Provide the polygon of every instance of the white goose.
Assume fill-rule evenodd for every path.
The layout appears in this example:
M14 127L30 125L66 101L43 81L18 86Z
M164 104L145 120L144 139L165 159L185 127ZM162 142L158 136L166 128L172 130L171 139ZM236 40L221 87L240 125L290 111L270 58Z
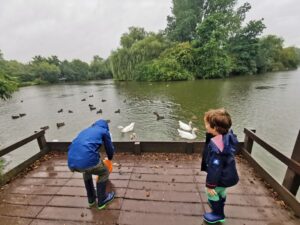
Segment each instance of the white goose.
M123 133L124 133L132 131L134 128L135 123L133 122L131 123L127 126L126 127L120 126L117 127L122 130L120 131Z
M193 128L192 131L192 133L178 129L177 129L179 134L182 138L192 140L196 138L197 136L195 133L195 131L199 130L197 128Z
M192 123L190 120L188 124L184 123L181 121L179 121L179 125L180 129L188 131L191 131L192 129L192 125L191 127Z

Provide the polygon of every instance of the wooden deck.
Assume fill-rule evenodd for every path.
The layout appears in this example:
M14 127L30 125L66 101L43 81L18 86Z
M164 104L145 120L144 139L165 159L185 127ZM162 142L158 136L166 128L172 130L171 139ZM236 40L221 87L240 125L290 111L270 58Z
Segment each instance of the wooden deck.
M184 154L153 154L147 153L139 155L120 153L114 157L114 170L110 177L110 188L116 191L117 198L104 210L100 211L95 208L88 209L86 194L81 174L70 172L67 166L65 154L59 154L40 164L36 164L35 168L23 176L16 179L1 189L0 196L0 224L5 225L88 225L97 224L148 225L159 224L166 225L170 224L175 225L196 225L205 224L202 219L203 212L209 211L204 191L205 173L200 172L200 163L199 154L188 155ZM238 169L240 176L240 181L238 185L228 189L228 199L225 208L226 220L225 225L300 225L300 219L293 216L293 212L284 206L281 201L275 201L274 195L254 172L245 160L238 158Z

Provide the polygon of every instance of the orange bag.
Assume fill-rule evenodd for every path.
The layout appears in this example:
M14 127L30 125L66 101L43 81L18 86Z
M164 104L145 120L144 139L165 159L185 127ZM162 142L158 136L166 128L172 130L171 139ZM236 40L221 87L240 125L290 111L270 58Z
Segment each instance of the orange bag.
M104 159L103 162L107 168L110 174L112 172L113 168L112 161L107 159Z
M107 168L110 174L112 172L113 168L112 161L107 159L106 157L103 161L104 164ZM96 182L98 182L98 176L96 176Z

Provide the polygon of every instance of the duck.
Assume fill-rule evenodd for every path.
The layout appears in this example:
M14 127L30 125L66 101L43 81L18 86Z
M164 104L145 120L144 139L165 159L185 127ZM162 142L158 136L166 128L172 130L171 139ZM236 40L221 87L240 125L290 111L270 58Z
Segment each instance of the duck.
M63 122L59 123L56 123L57 128L59 128L65 125L65 123Z
M185 123L181 121L177 121L179 122L179 125L180 129L188 131L191 131L192 129L192 125L191 127L192 123L190 120L188 124Z
M132 131L134 128L135 123L133 122L131 123L127 126L126 127L120 126L117 127L122 130L120 131L123 133L124 133Z
M11 115L12 119L16 119L20 117L19 115L12 115L12 117Z
M104 99L100 100L103 102L106 102L106 100Z
M132 133L130 136L130 140L133 141L134 141L138 138L137 137L136 133Z
M90 106L90 111L96 110L96 107Z
M86 101L85 97L84 99L81 99L81 101Z
M194 133L199 130L197 128L193 128L191 133L189 132L178 129L177 130L180 136L185 139L192 140L196 138L198 136Z
M73 111L72 110L68 110L68 113L73 113Z
M63 112L63 109L61 109L56 112L60 113Z
M22 117L27 115L24 113L20 113L19 116Z
M89 107L93 107L93 104L88 104Z
M46 130L49 129L49 126L44 126L39 128L42 130Z
M153 112L153 114L157 116L157 120L164 119L164 116L160 116L157 112Z
M99 114L102 113L102 109L100 109L95 113Z
M120 113L120 109L119 109L114 112L115 113Z

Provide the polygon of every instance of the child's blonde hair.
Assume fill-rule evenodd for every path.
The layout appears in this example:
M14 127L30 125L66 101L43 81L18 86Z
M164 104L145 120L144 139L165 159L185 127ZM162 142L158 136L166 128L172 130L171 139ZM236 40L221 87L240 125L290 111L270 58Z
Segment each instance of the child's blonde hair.
M214 129L215 128L218 133L221 134L227 134L232 124L231 117L229 113L223 108L219 108L221 109L212 109L206 112L205 111L204 119L210 126L210 127Z

